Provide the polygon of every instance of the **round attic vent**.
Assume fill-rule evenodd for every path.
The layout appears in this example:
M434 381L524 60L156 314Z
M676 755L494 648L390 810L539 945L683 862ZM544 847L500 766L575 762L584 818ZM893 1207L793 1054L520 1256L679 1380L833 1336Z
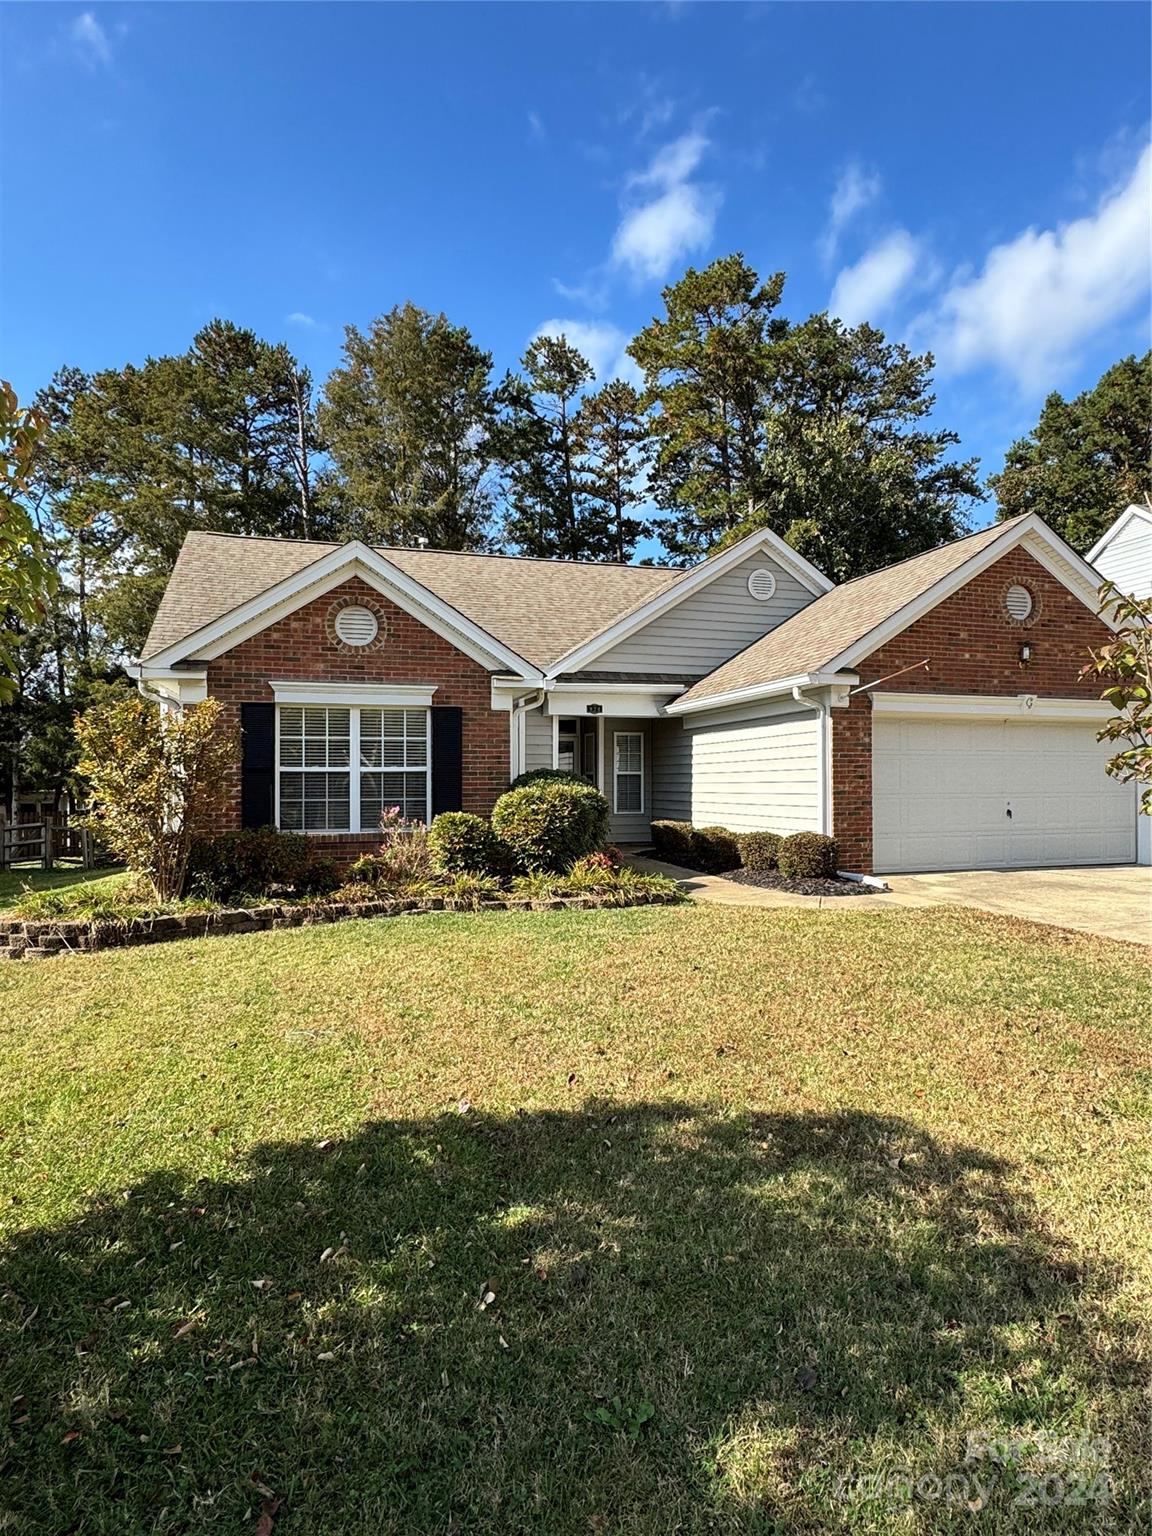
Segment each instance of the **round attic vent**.
M335 619L335 630L340 641L349 646L360 647L370 645L378 633L378 622L374 614L365 606L351 605L340 610Z
M1010 617L1017 622L1025 622L1032 613L1033 605L1032 595L1026 587L1017 584L1009 587L1005 595L1005 607Z
M747 582L747 587L751 596L758 601L766 601L772 598L776 589L776 582L775 577L771 570L766 568L757 568L750 573Z

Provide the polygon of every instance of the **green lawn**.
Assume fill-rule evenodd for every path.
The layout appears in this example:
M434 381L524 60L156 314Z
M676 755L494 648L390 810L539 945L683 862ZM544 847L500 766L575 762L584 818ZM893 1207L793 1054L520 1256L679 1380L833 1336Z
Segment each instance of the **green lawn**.
M87 870L77 865L59 865L49 872L31 865L20 865L0 871L0 910L15 904L27 888L36 891L57 889L84 883L96 884L123 873L120 869Z
M1147 1160L1152 1103L1146 951L963 911L781 912L699 907L360 922L0 967L1 1381L8 1418L0 1486L0 1530L105 1533L266 1532L282 1536L375 1536L379 1533L742 1533L1146 1531ZM1021 1467L964 1461L968 1434L1024 1444ZM928 1478L914 1500L877 1497L870 1475ZM1115 1480L1111 1505L1073 1501L1102 1464ZM1104 1440L1078 1469L1052 1444L1059 1435Z

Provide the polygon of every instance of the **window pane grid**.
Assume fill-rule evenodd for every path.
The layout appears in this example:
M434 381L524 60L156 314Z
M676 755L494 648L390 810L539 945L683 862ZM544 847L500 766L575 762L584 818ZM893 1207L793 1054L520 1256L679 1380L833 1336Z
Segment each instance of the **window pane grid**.
M643 737L641 733L615 733L614 742L615 776L615 810L617 814L640 813L643 809Z
M305 706L280 706L278 721L280 827L295 831L370 831L378 826L381 812L397 805L406 819L424 821L428 816L428 711L424 708ZM358 772L352 776L353 752Z

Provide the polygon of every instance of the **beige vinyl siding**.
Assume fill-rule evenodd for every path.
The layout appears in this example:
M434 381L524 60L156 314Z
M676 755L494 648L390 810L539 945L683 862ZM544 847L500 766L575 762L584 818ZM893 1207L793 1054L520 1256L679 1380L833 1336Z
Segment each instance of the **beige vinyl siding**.
M669 673L682 671L687 679L699 678L733 656L812 601L814 595L772 559L762 554L754 554L594 660L595 668ZM769 568L776 580L775 594L763 602L751 597L746 583L752 570Z
M553 721L538 710L527 711L524 717L524 757L523 772L553 767Z
M1096 567L1102 578L1113 582L1122 593L1138 597L1152 596L1152 525L1143 518L1134 517L1131 523L1108 544L1096 561Z
M652 819L691 820L692 752L692 738L678 719L655 721L652 728Z
M811 710L712 724L684 732L690 739L690 819L696 826L721 825L735 831L768 830L781 833L819 829L819 736L817 718Z
M615 843L647 843L651 837L652 771L651 720L602 717L601 766L601 790L610 805L609 840ZM614 736L616 732L640 733L643 739L643 759L642 810L634 814L616 814L615 809L614 750Z

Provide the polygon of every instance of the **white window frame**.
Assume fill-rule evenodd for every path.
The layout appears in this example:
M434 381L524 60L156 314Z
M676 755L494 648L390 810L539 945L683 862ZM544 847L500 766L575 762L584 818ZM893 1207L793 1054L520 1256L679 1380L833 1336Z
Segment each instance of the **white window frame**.
M432 799L432 719L430 702L424 703L408 697L387 704L361 697L359 702L350 703L343 697L312 697L307 700L290 692L283 698L278 688L275 723L274 784L274 811L276 828L281 829L281 769L280 756L281 734L280 725L281 709L285 707L336 707L349 709L349 827L299 829L305 836L328 837L364 837L374 830L361 828L361 774L389 771L383 768L365 768L360 762L360 708L382 709L391 708L423 708L425 712L425 790L424 823L430 823ZM323 768L312 771L330 773L341 769ZM399 769L395 771L415 774L419 769Z
M645 815L645 806L644 780L645 774L645 759L644 732L635 730L613 732L613 809L615 815ZM635 737L639 742L639 755L640 763L638 775L631 772L622 775L619 769L619 742L622 737ZM640 782L640 803L637 808L622 810L619 803L619 787L621 777L638 777Z

